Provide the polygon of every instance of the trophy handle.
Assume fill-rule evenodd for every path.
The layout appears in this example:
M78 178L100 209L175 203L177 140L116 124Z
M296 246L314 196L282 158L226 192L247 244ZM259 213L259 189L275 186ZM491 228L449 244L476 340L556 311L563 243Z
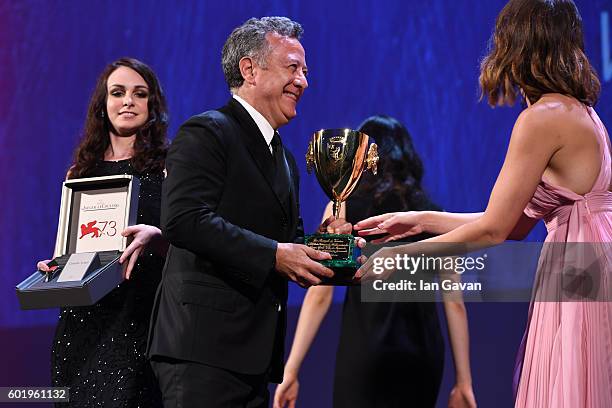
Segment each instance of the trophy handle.
M377 174L377 166L379 159L377 145L378 144L372 143L369 148L367 155L366 161L366 169L369 170L375 175Z

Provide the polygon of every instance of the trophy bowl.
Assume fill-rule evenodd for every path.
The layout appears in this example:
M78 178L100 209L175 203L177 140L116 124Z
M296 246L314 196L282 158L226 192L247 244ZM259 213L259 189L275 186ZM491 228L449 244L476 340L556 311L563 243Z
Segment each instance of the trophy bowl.
M323 129L314 133L309 145L306 157L307 169L309 173L314 171L320 185L333 204L333 214L335 218L339 218L342 202L346 200L355 189L364 171L369 170L376 175L378 159L377 144L369 144L369 136L364 133L349 129ZM306 245L331 254L333 259L321 262L336 272L336 276L325 283L330 284L350 284L359 265L355 258L358 256L354 238L351 234L317 234L307 236L305 241Z

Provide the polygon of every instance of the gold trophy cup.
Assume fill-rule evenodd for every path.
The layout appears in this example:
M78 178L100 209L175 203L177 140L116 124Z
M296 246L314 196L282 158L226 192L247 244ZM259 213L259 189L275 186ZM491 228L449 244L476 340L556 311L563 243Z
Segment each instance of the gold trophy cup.
M379 160L376 143L369 144L369 136L364 133L349 129L324 129L315 132L310 142L306 156L307 169L310 174L314 168L318 182L333 204L333 214L335 218L339 218L342 202L346 200L354 190L364 170L370 170L373 174L377 174L377 164ZM336 271L335 277L323 283L330 284L350 284L359 265L356 259L355 238L349 234L316 234L307 236L305 240L306 245L331 254L332 260L321 261L325 265Z

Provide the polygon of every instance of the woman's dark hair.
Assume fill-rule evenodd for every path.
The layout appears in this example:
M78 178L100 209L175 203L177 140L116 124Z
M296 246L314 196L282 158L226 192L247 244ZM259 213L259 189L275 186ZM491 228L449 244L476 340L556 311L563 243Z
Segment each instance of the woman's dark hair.
M407 210L421 208L427 198L421 186L424 169L422 162L415 150L408 130L397 120L391 117L383 115L368 117L359 127L359 131L369 135L377 145L380 159L378 165L378 174L375 176L368 172L364 173L355 195L372 199L374 206L380 206L391 194L398 198L402 207Z
M103 158L110 143L109 132L116 133L109 120L106 109L107 97L107 81L109 76L120 67L130 68L137 72L145 81L149 89L148 104L148 120L137 132L133 148L132 165L137 172L154 171L163 171L167 147L166 133L168 125L166 100L156 75L147 65L135 59L129 58L121 58L108 65L98 78L93 94L90 100L84 127L82 139L74 154L74 163L69 172L69 178L77 178L86 176Z
M513 105L521 91L531 103L535 103L544 93L558 93L570 96L589 106L593 106L597 101L601 87L600 82L584 51L584 42L581 18L573 0L510 0L498 15L494 32L490 41L490 53L482 60L480 79L482 94L491 106L502 105Z

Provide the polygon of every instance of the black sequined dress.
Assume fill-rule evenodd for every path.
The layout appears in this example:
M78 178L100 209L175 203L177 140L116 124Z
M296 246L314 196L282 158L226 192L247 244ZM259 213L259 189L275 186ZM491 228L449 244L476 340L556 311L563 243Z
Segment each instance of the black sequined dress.
M62 308L52 347L52 386L70 387L70 403L57 406L84 407L161 407L160 393L145 353L148 328L155 292L161 277L164 259L148 249L141 254L130 280L125 281L93 306ZM89 177L123 174L137 175L141 182L137 223L159 226L160 216L161 185L163 178L163 172L139 174L134 171L129 160L115 162L100 162Z

